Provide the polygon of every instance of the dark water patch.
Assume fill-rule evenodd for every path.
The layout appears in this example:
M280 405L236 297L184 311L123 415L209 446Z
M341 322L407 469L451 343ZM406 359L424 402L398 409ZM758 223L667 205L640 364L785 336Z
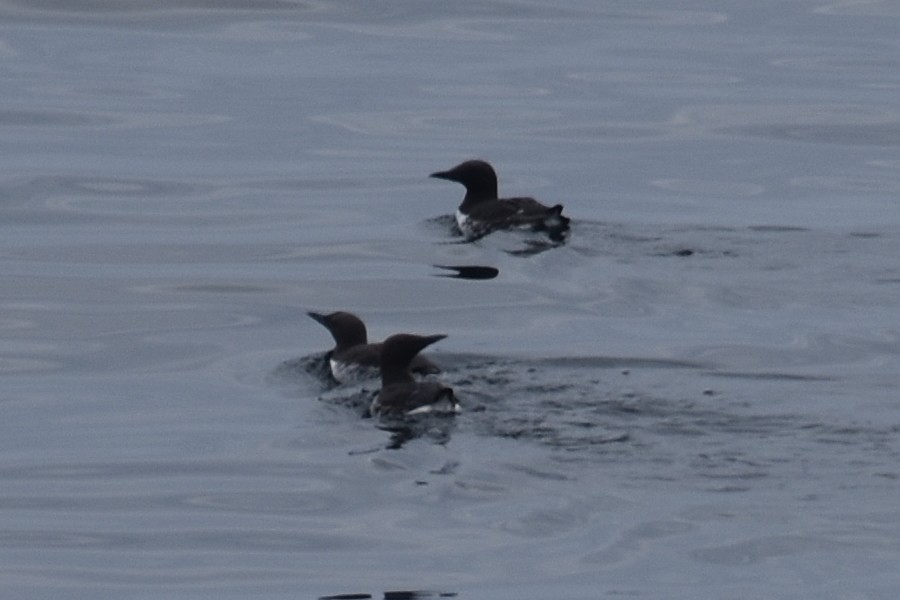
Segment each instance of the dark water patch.
M882 456L900 456L900 448L897 444L900 425L882 425L873 423L841 425L829 423L812 423L802 428L817 442L828 444L861 445Z
M700 454L690 462L691 470L703 479L729 482L726 487L717 489L726 491L747 490L751 489L753 482L771 477L772 469L770 464L763 464L748 459L744 456L730 453L723 453L719 455Z
M764 233L800 233L809 231L808 228L792 226L774 225L759 225L755 226L749 226L747 230Z

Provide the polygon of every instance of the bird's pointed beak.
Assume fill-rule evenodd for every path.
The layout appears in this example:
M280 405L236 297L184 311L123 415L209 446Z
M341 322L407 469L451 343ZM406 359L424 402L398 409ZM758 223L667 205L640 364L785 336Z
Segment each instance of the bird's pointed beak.
M447 334L437 334L429 336L424 336L427 341L426 346L437 342L446 338L447 338Z
M306 314L317 322L327 327L326 316L322 314L310 311Z
M448 336L445 334L437 334L435 335L423 336L419 336L418 345L417 354L423 350L427 347L437 342L446 338Z
M451 171L441 171L430 174L429 177L453 181L455 180Z

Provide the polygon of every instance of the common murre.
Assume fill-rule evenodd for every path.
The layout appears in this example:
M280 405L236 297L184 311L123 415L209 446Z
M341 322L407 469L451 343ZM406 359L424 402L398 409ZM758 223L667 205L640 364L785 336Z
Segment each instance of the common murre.
M306 313L313 319L325 327L331 334L335 342L334 348L328 353L327 357L332 377L340 383L348 383L377 377L380 371L382 343L368 343L366 326L360 318L350 312L338 311L326 315L314 312ZM439 373L440 369L436 364L424 357L416 355L412 360L410 368L413 372L423 375Z
M372 416L398 417L432 413L439 414L453 414L459 412L459 404L451 387L435 381L415 381L410 371L411 362L422 349L446 337L442 334L427 336L408 334L396 334L387 338L382 345L380 368L382 387L371 404L370 411Z
M495 230L521 228L546 232L553 241L562 241L568 232L570 219L562 215L563 206L559 204L549 207L530 197L498 198L498 178L491 165L484 160L467 160L449 170L432 173L430 177L457 182L465 186L466 194L455 215L458 227L467 238L477 239Z

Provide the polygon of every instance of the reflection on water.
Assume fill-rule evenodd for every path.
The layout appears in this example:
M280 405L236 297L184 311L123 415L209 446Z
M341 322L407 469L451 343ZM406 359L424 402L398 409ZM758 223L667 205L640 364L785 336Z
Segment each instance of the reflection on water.
M473 280L483 280L496 278L499 274L499 270L494 267L473 265L458 266L434 265L435 268L442 269L447 271L451 271L454 273L442 273L436 276Z
M0 288L0 554L3 597L193 597L375 598L826 597L846 588L870 599L896 596L898 543L897 283L900 242L896 219L898 114L895 3L696 4L492 1L446 3L295 1L8 1L0 2L1 21ZM402 330L450 333L436 358L464 408L455 418L387 423L364 417L379 382L340 387L328 378L321 330L304 312L337 305L371 317L374 339ZM430 186L426 174L463 156L485 156L503 163L504 185L564 204L574 223L565 245L504 231L465 243L449 214L460 199Z
M445 592L414 590L396 590L394 591L384 591L383 596L384 600L416 600L422 598L449 598L458 596L453 592ZM318 600L359 600L379 597L379 596L366 593L350 593L325 596L321 596Z

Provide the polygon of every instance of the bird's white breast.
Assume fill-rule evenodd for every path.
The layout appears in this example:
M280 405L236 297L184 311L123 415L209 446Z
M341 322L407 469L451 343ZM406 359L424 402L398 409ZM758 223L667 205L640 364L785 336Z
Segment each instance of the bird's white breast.
M472 222L469 216L461 211L462 210L457 209L455 216L458 227L463 234L468 235L472 232Z
M342 383L354 383L377 377L378 373L377 369L356 363L337 361L333 359L329 360L332 375L337 382Z
M427 414L441 414L445 415L452 414L458 414L462 412L461 407L455 401L444 398L434 403L421 406L406 412L406 416L411 416Z

